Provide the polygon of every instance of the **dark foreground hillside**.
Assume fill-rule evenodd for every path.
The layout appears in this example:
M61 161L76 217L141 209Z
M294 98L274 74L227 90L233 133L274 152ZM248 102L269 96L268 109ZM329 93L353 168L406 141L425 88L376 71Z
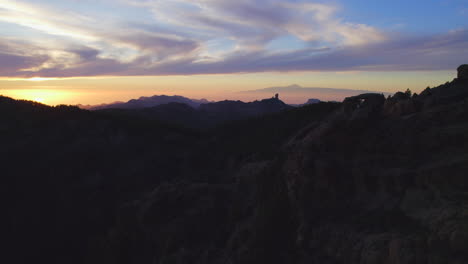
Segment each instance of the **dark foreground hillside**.
M232 122L203 132L187 129L157 121L103 112L91 112L72 107L52 107L0 97L0 152L4 230L3 237L8 243L3 263L201 263L311 263L324 264L347 263L377 264L424 263L468 263L468 78L465 68L460 67L459 79L416 95L398 93L389 98L371 93L349 98L342 103L320 103L265 116Z

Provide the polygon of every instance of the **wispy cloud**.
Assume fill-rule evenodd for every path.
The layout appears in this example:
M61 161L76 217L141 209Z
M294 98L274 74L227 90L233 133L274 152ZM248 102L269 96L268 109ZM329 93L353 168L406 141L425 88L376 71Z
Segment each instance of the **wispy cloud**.
M6 77L60 77L118 75L179 75L279 71L415 70L440 70L451 69L468 56L468 31L463 29L442 34L409 37L402 34L388 33L373 26L340 18L341 8L333 4L318 3L314 1L246 0L179 0L167 1L145 0L119 0L120 12L125 12L125 8L133 8L140 12L131 19L114 16L98 16L95 12L73 11L65 6L39 5L33 2L4 0L0 4L0 20L11 27L20 27L41 34L41 38L11 35L0 37L0 75ZM270 49L268 44L275 40L290 36L302 42L305 48L295 50L281 51ZM114 6L116 1L102 0L101 5ZM139 14L149 16L144 19L137 18Z
M195 1L191 0L153 1L127 0L130 4L148 7L152 10L155 19L176 25L199 30L203 29L215 36L222 34L236 40L243 48L247 48L251 45L263 45L275 38L283 35L290 34L308 42L321 41L331 45L352 44L362 44L384 40L385 36L382 32L368 25L345 22L338 18L336 14L339 8L333 5L308 2L297 2L262 0L242 0L238 1L220 0L207 0Z

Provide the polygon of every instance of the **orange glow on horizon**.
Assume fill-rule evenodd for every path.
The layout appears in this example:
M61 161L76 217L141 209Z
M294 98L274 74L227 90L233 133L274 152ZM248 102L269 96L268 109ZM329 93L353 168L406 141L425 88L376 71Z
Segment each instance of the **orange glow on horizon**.
M270 97L275 94L263 93L244 93L248 91L271 87L284 87L297 84L303 87L313 87L353 89L392 93L410 88L414 92L419 92L429 86L436 86L454 78L454 71L440 71L438 72L387 72L303 72L281 73L273 72L242 74L171 76L109 76L87 77L53 78L39 77L29 78L0 78L0 94L17 99L35 100L49 105L66 104L72 104L95 105L120 101L126 101L144 96L163 95L179 95L194 99L207 99L211 101L232 100L252 101ZM322 94L298 93L290 94L280 93L280 98L287 103L303 103L312 98L324 100L340 100L332 94Z
M0 90L0 94L11 97L15 99L19 99L28 100L39 102L45 104L52 105L56 105L65 103L70 100L73 96L73 92L67 91L58 90L38 89L20 89L16 90Z
M38 77L34 77L32 78L28 78L23 80L30 81L34 81L38 82L39 81L44 81L55 80L58 78L48 78Z

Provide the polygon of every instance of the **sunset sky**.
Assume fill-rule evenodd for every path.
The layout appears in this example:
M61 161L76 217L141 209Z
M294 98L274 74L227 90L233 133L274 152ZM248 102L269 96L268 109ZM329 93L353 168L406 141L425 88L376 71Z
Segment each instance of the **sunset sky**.
M41 101L48 104L99 104L157 94L177 94L195 98L206 98L211 100L234 99L253 100L242 96L237 92L276 86L300 85L304 87L328 87L390 92L409 88L417 92L428 86L433 86L454 79L457 65L468 63L468 0L409 0L378 1L350 0L322 1L278 0L70 0L0 0L0 94L25 99Z

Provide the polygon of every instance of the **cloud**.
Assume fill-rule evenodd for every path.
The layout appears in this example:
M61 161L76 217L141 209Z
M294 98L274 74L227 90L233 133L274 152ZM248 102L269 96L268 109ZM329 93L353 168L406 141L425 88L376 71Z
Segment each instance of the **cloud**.
M35 68L39 67L50 59L47 55L37 52L36 47L32 45L26 43L8 40L0 41L0 76L12 76L16 75L20 72L28 69Z
M80 58L84 60L92 60L96 59L97 55L99 54L99 50L87 47L83 47L72 50L70 50L70 52L75 54Z
M7 77L66 77L114 75L118 76L137 75L181 75L281 71L342 71L355 70L368 71L383 70L445 70L455 68L468 54L468 31L464 29L436 35L413 36L384 32L373 26L345 20L339 17L341 11L339 6L311 1L261 0L175 0L171 1L133 0L121 0L122 12L129 8L136 8L141 16L149 13L151 19L130 20L104 14L100 17L93 13L77 13L60 6L37 5L30 2L5 0L0 3L0 20L12 27L26 28L35 33L34 38L13 35L0 39L0 75ZM268 43L284 37L294 37L303 43L305 48L283 51L270 49ZM103 0L110 7L117 2Z
M195 50L199 47L199 43L195 41L187 39L167 36L149 33L146 32L136 33L126 35L123 34L119 36L109 36L119 42L127 44L134 47L136 49L141 52L147 52L151 55L156 56L159 58L166 58L172 55L184 55L191 52Z
M262 0L241 0L237 1L221 0L203 0L199 1L187 0L161 1L151 1L129 0L131 4L144 6L151 9L156 19L176 25L199 29L212 30L211 34L216 35L223 34L236 40L242 48L263 46L275 38L288 34L293 35L305 41L326 41L330 45L354 45L380 41L385 38L384 34L375 28L367 25L344 22L335 15L339 8L333 5L307 2L297 2Z
M224 60L214 63L187 64L173 65L167 68L179 74L208 73L255 72L266 71L347 71L351 70L370 71L394 71L417 70L452 70L464 61L468 52L468 29L444 34L420 37L412 37L396 36L393 40L382 43L370 44L362 46L351 46L334 49L329 48L317 49L304 49L296 51L279 53L257 52L232 54Z
M20 71L30 68L37 67L44 63L48 58L44 56L26 56L7 54L0 53L0 60L2 64L0 68L0 74L4 76L9 76L16 75Z

